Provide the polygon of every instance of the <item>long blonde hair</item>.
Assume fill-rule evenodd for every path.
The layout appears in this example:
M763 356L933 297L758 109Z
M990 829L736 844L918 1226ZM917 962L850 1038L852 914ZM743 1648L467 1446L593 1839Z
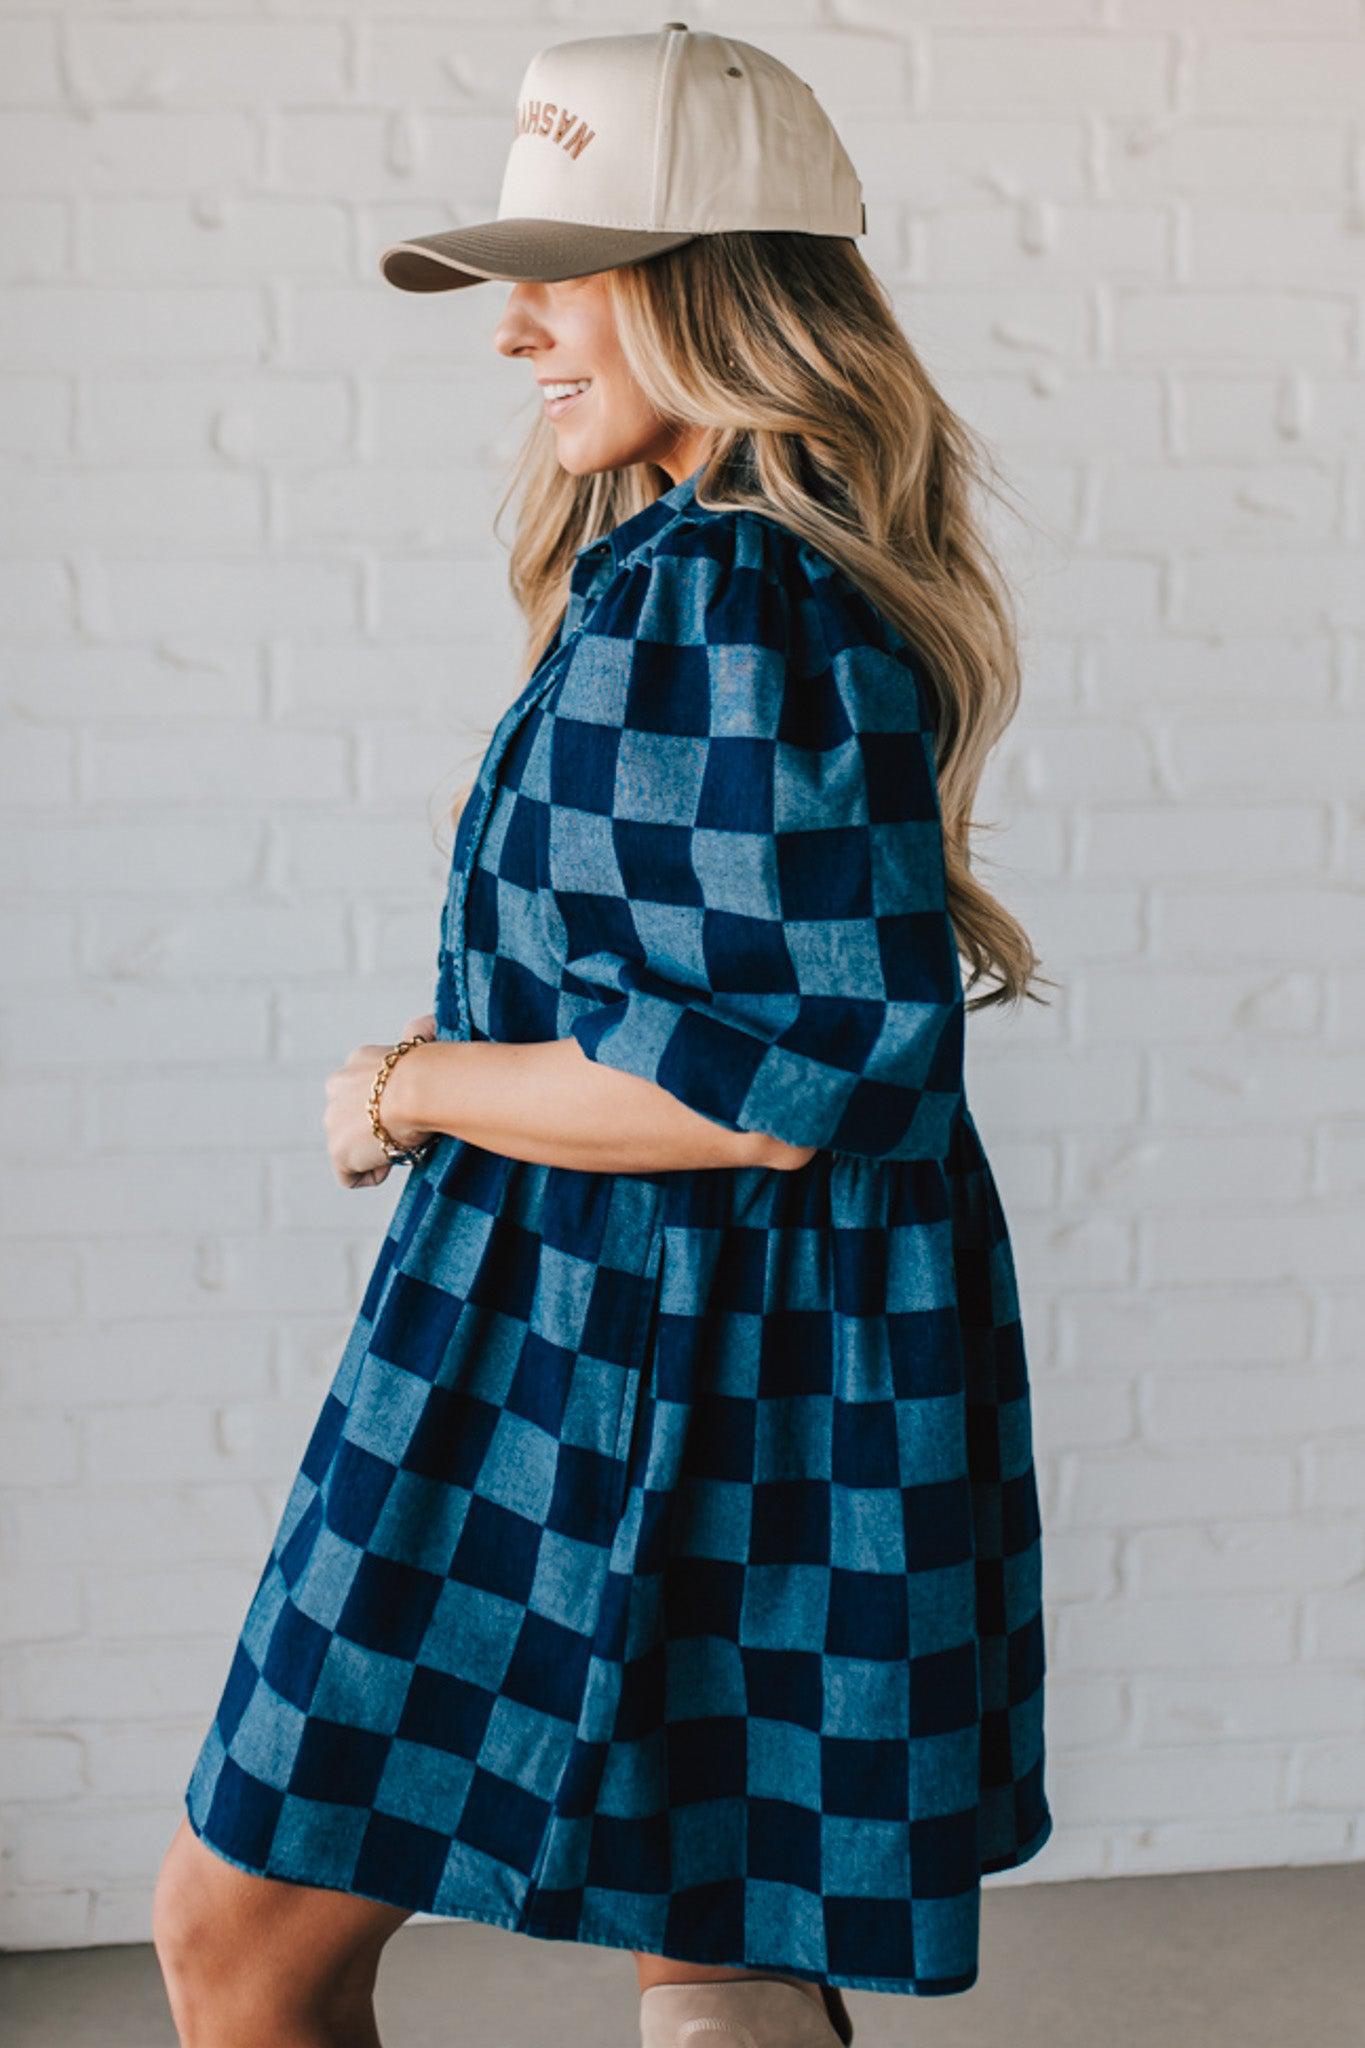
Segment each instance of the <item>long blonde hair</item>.
M968 1006L1038 999L1039 961L1025 930L972 872L972 806L987 757L1015 713L1020 691L1018 638L1009 589L984 540L970 499L974 488L996 489L996 472L982 442L940 396L895 316L889 298L851 239L748 231L708 234L639 264L607 271L620 345L629 369L661 420L712 432L695 495L705 506L754 509L784 523L836 563L905 636L917 654L934 729L950 915L969 990L990 983ZM522 447L497 516L519 495L519 515L509 561L509 586L527 624L522 683L548 649L563 614L575 552L655 500L671 478L650 462L576 478L560 466L553 429L539 416Z

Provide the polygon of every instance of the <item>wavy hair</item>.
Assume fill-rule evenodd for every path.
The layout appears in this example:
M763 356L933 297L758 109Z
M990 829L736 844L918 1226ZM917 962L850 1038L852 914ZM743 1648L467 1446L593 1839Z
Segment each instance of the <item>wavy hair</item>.
M711 433L696 489L698 502L719 509L751 508L785 524L837 564L909 641L926 691L935 740L949 912L965 973L969 1009L1039 997L1039 960L1025 931L973 872L973 804L987 757L1015 713L1020 692L1018 637L1011 596L973 508L973 491L998 487L986 446L941 397L895 316L888 296L851 239L772 231L704 235L642 263L607 271L619 342L630 370L661 420ZM560 467L553 428L539 415L516 462L496 518L520 496L508 583L526 624L523 684L551 644L565 608L576 552L655 500L672 479L650 461L577 478ZM454 820L473 783L459 793Z

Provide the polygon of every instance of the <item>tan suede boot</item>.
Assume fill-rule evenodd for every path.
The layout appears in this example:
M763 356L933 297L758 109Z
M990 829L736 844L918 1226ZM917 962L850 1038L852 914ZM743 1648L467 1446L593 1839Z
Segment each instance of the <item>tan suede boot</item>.
M837 1990L823 1986L825 2011L789 1978L753 1975L740 1979L655 1984L642 1994L640 2008L641 2048L846 2048L852 2037L852 2026ZM836 2000L835 2010L848 2029L836 2024L829 2003Z

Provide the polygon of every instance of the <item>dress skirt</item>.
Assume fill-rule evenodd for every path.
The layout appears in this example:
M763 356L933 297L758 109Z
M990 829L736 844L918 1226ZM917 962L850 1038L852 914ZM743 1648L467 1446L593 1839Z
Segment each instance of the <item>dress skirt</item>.
M518 1162L448 1137L409 1175L281 1518L185 1797L192 1826L219 1855L253 1872L539 1935L924 1996L966 1990L978 1977L980 1878L1033 1857L1052 1830L1044 1789L1041 1551L1026 1375L1005 1221L969 1115L962 1115L945 1162L883 1162L823 1152L795 1172L745 1168L617 1177ZM600 1263L603 1243L635 1246L630 1267Z

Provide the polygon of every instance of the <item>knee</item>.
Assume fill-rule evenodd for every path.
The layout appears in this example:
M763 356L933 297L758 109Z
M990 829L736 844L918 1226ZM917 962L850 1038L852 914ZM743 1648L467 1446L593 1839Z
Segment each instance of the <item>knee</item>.
M213 1896L211 1881L200 1860L205 1852L183 1820L164 1855L157 1878L152 1904L152 1941L171 1996L186 1995L214 1977L233 1938L232 1913L227 1901Z
M155 1949L182 2043L250 2038L240 2025L268 1983L272 1962L272 1914L265 1881L226 1862L206 1846L183 1819L163 1858L154 1889L151 1930Z
M338 1924L335 1897L242 1871L210 1850L183 1819L165 1854L153 1894L152 1939L182 2044L258 2043L270 2040L285 2023L332 2027L346 2037L360 2032L354 2016L363 2011L377 1972L380 1938L407 1915L366 1906L363 1927ZM354 1909L358 1902L347 1899L340 1910Z

